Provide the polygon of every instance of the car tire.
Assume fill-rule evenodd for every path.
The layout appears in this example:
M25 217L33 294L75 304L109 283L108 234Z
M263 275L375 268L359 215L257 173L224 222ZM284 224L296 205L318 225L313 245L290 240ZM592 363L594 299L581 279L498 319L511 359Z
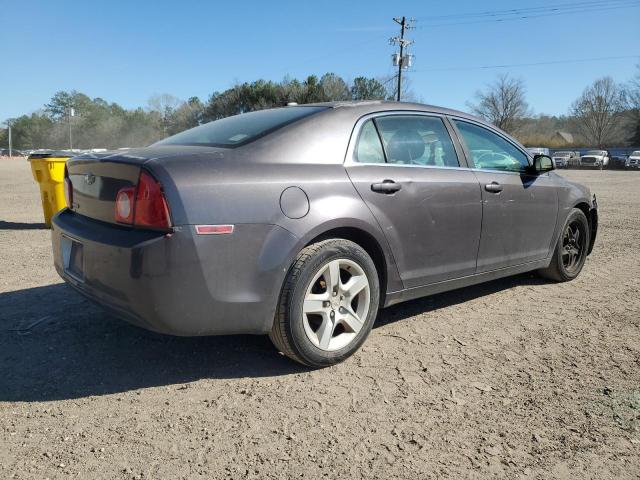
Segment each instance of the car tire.
M549 267L539 270L539 274L544 277L559 282L563 282L575 279L580 273L583 267L588 254L591 237L589 224L586 215L579 209L574 207L566 220L556 245L552 259ZM578 233L577 238L575 233L577 230Z
M285 355L302 364L316 368L326 367L342 362L354 353L363 344L370 332L378 312L380 293L378 274L374 262L364 249L355 243L344 239L329 239L307 246L300 252L289 270L282 289L272 329L269 336L275 347ZM346 289L349 285L353 285L351 294ZM316 314L314 305L323 310ZM337 283L330 278L338 278ZM335 276L336 267L339 273Z

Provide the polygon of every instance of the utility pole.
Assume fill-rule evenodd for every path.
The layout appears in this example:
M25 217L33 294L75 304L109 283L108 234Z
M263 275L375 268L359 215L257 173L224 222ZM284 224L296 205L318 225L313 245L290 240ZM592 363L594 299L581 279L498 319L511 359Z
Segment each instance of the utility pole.
M391 45L399 45L399 54L393 54L392 58L394 66L398 66L397 87L397 102L401 101L402 74L402 70L412 66L413 60L413 55L405 54L405 48L407 48L414 42L405 39L404 36L406 30L413 29L413 18L407 22L406 16L400 18L398 17L392 19L401 26L400 36L391 38L389 41Z

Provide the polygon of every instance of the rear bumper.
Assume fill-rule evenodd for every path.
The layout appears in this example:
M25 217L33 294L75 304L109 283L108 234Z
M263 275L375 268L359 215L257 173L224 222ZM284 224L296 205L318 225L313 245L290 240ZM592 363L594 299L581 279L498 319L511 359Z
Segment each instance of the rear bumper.
M162 333L185 336L248 333L257 334L267 333L271 327L280 291L297 239L286 230L274 225L254 224L237 225L232 235L197 235L192 225L179 226L170 234L119 227L92 220L64 209L53 218L52 245L56 270L66 282L87 297L103 306L121 318L144 328ZM65 270L61 244L63 236L83 244L83 279L79 280Z

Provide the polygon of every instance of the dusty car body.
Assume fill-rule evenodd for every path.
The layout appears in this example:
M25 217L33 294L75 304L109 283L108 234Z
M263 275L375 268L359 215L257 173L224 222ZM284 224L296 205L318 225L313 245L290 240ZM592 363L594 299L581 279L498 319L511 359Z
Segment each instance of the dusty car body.
M70 206L53 218L52 244L56 269L69 285L126 320L151 330L174 335L271 334L278 349L304 364L320 366L343 360L364 340L379 307L527 271L549 268L565 259L578 270L593 247L597 226L597 205L589 190L554 173L550 157L546 166L537 168L546 158L534 158L512 138L483 121L457 111L417 104L388 102L351 102L289 107L240 115L189 130L146 148L80 155L68 161L67 185ZM340 333L324 335L326 324L341 323ZM566 226L571 215L584 217L573 231ZM317 332L309 321L314 314L322 324ZM306 334L295 325L302 314ZM311 266L315 257L327 260ZM209 141L212 128L218 141ZM306 307L317 309L307 316Z
M611 156L607 150L589 150L585 155L581 156L580 163L581 168L597 168L602 169L608 167Z

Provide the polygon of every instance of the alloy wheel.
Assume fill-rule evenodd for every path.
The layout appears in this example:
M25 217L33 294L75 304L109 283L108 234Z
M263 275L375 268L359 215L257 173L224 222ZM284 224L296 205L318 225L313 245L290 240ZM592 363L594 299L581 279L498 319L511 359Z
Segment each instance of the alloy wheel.
M562 251L562 262L565 269L569 274L574 273L580 266L585 249L585 245L586 233L582 224L576 220L568 224L563 234Z
M334 351L345 347L357 337L365 322L369 313L370 305L370 287L369 280L362 267L352 260L344 259L334 259L322 266L313 278L308 287L304 298L302 311L304 330L309 340L318 348L325 351Z

